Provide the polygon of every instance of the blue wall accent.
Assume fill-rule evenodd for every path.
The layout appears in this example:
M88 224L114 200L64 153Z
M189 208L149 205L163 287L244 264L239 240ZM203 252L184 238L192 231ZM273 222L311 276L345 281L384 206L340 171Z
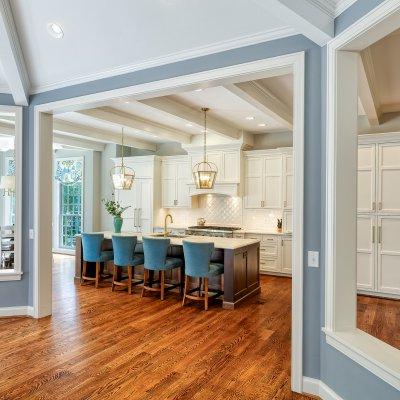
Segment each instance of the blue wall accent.
M363 16L369 12L385 0L358 0L348 8L341 14L335 19L335 36L336 36L347 28Z

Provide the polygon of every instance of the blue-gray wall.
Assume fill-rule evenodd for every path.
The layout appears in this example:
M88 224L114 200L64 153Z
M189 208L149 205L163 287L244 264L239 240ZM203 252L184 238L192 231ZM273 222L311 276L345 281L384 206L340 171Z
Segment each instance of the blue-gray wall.
M325 223L325 113L326 85L325 50L320 48L302 36L286 38L159 67L48 92L32 96L29 108L29 122L27 118L28 113L24 112L24 187L26 191L23 204L24 216L24 249L23 260L25 273L22 282L0 284L0 306L32 304L32 279L29 279L29 272L32 268L33 245L28 238L28 227L33 225L33 106L39 104L93 93L202 71L300 51L306 52L305 146L305 188L304 243L305 249L319 250L321 254L321 269L304 269L304 376L321 379L345 399L354 400L399 399L399 394L392 388L325 343L325 338L321 331L324 319L324 252L323 243ZM340 32L375 6L380 1L368 0L360 0L335 21L336 31ZM29 281L29 293L26 289Z

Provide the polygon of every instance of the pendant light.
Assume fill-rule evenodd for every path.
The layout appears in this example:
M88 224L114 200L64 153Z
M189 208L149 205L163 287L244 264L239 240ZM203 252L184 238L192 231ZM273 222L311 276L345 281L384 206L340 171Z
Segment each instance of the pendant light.
M204 112L204 140L203 161L196 164L193 168L193 176L195 184L197 189L213 189L215 181L218 170L215 164L207 161L206 145L207 129L207 111L209 111L209 108L204 108L200 109Z
M132 187L135 175L134 170L129 167L125 166L124 161L124 128L122 128L122 141L121 139L122 150L121 165L115 165L110 171L110 175L112 180L113 186L115 190L130 190Z

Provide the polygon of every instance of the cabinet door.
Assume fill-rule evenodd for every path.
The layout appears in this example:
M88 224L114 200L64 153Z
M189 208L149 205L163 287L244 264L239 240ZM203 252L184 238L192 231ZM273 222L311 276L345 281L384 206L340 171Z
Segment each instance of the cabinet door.
M292 232L292 210L284 210L283 213L283 228L284 232Z
M189 162L178 162L176 165L177 170L176 171L176 206L178 207L187 208L191 206L191 199L189 193L189 188L188 183L190 183L191 177L191 171Z
M270 208L277 209L282 208L281 196L282 162L282 157L280 156L278 157L270 157L265 159L264 190L265 191L264 198L265 201L264 206L266 208Z
M131 230L135 230L136 218L135 220L136 213L136 209L138 206L136 195L136 190L137 180L135 180L131 190L115 190L115 200L119 202L122 207L130 207L122 213L122 217L124 220L122 230L126 231Z
M152 179L142 179L137 181L137 190L138 202L139 206L137 212L138 212L137 219L138 230L141 232L152 232L152 221L153 205L152 188L153 184Z
M375 284L376 245L377 237L376 221L376 217L369 215L358 215L357 220L357 288L361 290L372 291L376 289Z
M378 172L379 176L378 189L378 210L400 214L400 187L399 183L400 181L400 144L381 144L379 147L379 159Z
M357 208L358 212L370 212L376 209L375 181L376 179L376 146L374 145L360 145L358 149L358 159L357 182Z
M292 274L292 238L290 237L282 237L281 240L281 253L282 273Z
M161 182L162 192L162 207L165 208L171 208L175 206L176 194L176 180L172 178L162 178L162 184Z
M293 181L293 155L284 155L283 158L284 181L283 184L283 207L286 209L292 209Z
M377 288L379 292L394 294L400 294L400 217L396 216L383 216L378 218L378 259Z
M263 200L263 158L259 157L259 158L252 157L245 159L245 187L244 204L245 208L262 208Z
M229 152L223 153L223 160L224 180L226 182L231 182L240 183L240 153L236 151L237 152Z

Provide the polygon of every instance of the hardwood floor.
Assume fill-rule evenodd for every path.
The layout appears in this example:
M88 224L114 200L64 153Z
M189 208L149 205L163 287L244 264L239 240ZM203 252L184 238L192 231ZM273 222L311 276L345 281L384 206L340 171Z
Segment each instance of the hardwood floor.
M92 286L80 286L73 283L73 258L55 256L53 295L53 316L39 320L24 318L12 318L0 319L0 399L122 399L297 399L309 399L309 397L293 394L290 390L290 347L291 279L262 276L262 293L235 310L222 310L218 304L211 303L209 311L203 311L201 305L191 304L183 308L176 295L168 294L164 303L152 296L140 298L138 288L131 297L125 292L111 292L110 285L97 290Z
M357 324L358 328L374 336L400 350L400 301L359 295L357 305L358 313Z

